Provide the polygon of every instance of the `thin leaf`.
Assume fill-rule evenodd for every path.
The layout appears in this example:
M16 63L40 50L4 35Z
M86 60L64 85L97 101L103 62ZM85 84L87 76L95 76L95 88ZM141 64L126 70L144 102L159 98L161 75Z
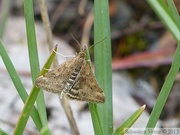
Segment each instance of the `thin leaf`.
M170 13L171 13L172 17L174 20L174 21L179 29L180 31L180 18L177 10L174 4L173 0L167 0L168 5Z
M0 135L8 135L8 133L7 133L1 129L0 130Z
M94 130L96 135L103 135L103 132L101 123L99 113L97 108L97 104L93 103L89 103L89 107L90 111L93 124Z
M163 7L159 2L158 0L147 0L147 1L152 8L162 21L165 25L167 29L171 32L177 41L179 41L180 39L180 32L177 26L172 18L172 16L170 16L169 12L165 9Z
M14 131L14 135L15 134L19 135L23 133L24 129L30 114L32 110L32 108L35 102L37 97L40 90L40 89L34 86L32 89L30 94L26 102L22 112L21 113L21 114L15 129ZM52 52L46 63L43 68L39 75L41 75L47 72L46 68L47 69L49 69L54 59L56 54L55 52L56 50L57 52L57 47L56 45L55 51ZM48 133L51 134L51 133L47 127L47 125L43 126L43 129L41 129L44 134ZM44 130L46 129L47 131Z
M154 107L151 113L150 118L146 127L147 128L154 128L159 118L163 108L165 104L172 87L173 84L175 80L175 78L179 70L180 66L180 41L180 32L178 29L178 28L170 16L167 15L161 6L158 2L159 1L149 0L148 1L155 11L160 17L172 33L178 42L178 46L175 53L173 62L172 63L170 70L163 85L156 102ZM151 133L145 133L145 135L151 135ZM160 8L162 10L159 10ZM158 7L159 9L157 9ZM173 26L170 26L171 25Z
M108 0L95 0L94 3L94 43L96 43L100 41L105 38L107 38L101 42L97 45L95 45L94 50L95 73L96 78L98 82L98 83L105 93L106 99L105 103L97 105L98 110L100 117L100 119L104 135L109 135L113 133L113 116L112 97L112 72L111 61L112 57L111 55L110 28L109 13L109 9ZM95 128L95 126L94 125L94 130L96 135L98 135L98 133Z
M1 39L0 42L0 54L5 65L8 72L15 87L19 95L24 103L25 103L28 96L28 95L20 79L20 78L17 73L7 53L4 47L3 46ZM39 114L36 109L37 108L33 107L33 110L31 115L33 120L35 123L39 131L41 130L42 126L41 120L40 119Z
M96 133L96 134L101 135L103 135L103 132L100 120L99 113L97 108L97 104L89 102L89 107L90 111L93 124L94 129ZM86 59L90 67L92 68L90 57L88 49L86 49Z
M120 127L116 129L116 131L112 134L115 135L124 135L125 131L125 129L130 128L136 121L140 116L144 110L146 106L144 105L141 107L135 112L124 122L123 123Z
M24 0L24 10L26 25L27 38L28 44L29 57L31 70L32 79L33 85L35 80L36 79L38 74L40 70L39 67L40 67L39 65L37 49L36 38L35 32L34 19L33 5L32 0ZM45 108L45 104L43 92L41 90L40 92L37 99L37 104L38 110L42 124L45 126L47 125L47 116Z
M101 135L103 135L103 132L100 120L99 114L97 109L97 105L94 103L89 103L89 107L91 115L94 128L94 129L96 132L96 134ZM92 67L89 53L88 48L86 51L86 59L90 67Z
M173 84L175 80L175 78L179 70L180 66L180 43L179 43L176 51L172 65L168 74L161 90L158 97L154 107L153 108L152 112L151 113L150 118L146 127L149 128L154 128L159 118L163 108L165 104L172 87ZM150 135L149 133L148 135Z

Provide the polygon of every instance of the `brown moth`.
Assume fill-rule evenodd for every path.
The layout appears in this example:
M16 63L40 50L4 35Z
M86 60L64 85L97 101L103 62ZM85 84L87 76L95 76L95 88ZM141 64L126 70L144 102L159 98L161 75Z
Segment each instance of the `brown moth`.
M63 63L56 68L52 70L37 78L35 82L36 86L50 92L60 95L61 99L64 95L70 99L82 101L92 102L99 103L104 103L105 101L105 96L102 90L99 86L90 67L85 59L85 55L86 47L84 47L75 57Z

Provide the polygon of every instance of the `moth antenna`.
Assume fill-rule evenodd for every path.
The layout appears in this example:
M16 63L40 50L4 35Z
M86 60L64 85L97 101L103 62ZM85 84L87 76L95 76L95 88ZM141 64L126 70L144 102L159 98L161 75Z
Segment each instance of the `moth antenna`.
M79 46L81 50L81 51L85 51L87 49L86 45L85 44L82 48L81 45L73 35L74 34L70 33L72 37L76 42ZM97 44L98 44L106 39L108 37L106 37L101 40L92 45L89 46L91 47L88 47L88 49L89 49L96 45Z
M87 48L89 49L103 41L108 37L106 37L101 40L97 42L92 45L91 45Z
M74 34L70 33L72 37L76 42L80 48L81 50L81 45L78 41L73 35Z

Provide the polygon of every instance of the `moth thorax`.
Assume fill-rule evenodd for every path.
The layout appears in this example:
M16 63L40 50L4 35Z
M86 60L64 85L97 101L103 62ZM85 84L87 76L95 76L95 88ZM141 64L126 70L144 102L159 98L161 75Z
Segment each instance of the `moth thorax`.
M83 51L79 52L80 59L81 58L83 58L84 60L85 56L85 52L81 52Z

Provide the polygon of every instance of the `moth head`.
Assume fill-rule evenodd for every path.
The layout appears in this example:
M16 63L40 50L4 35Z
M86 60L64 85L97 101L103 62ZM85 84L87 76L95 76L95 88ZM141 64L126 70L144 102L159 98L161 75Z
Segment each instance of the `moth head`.
M82 51L80 52L79 53L80 58L85 58L86 53Z

